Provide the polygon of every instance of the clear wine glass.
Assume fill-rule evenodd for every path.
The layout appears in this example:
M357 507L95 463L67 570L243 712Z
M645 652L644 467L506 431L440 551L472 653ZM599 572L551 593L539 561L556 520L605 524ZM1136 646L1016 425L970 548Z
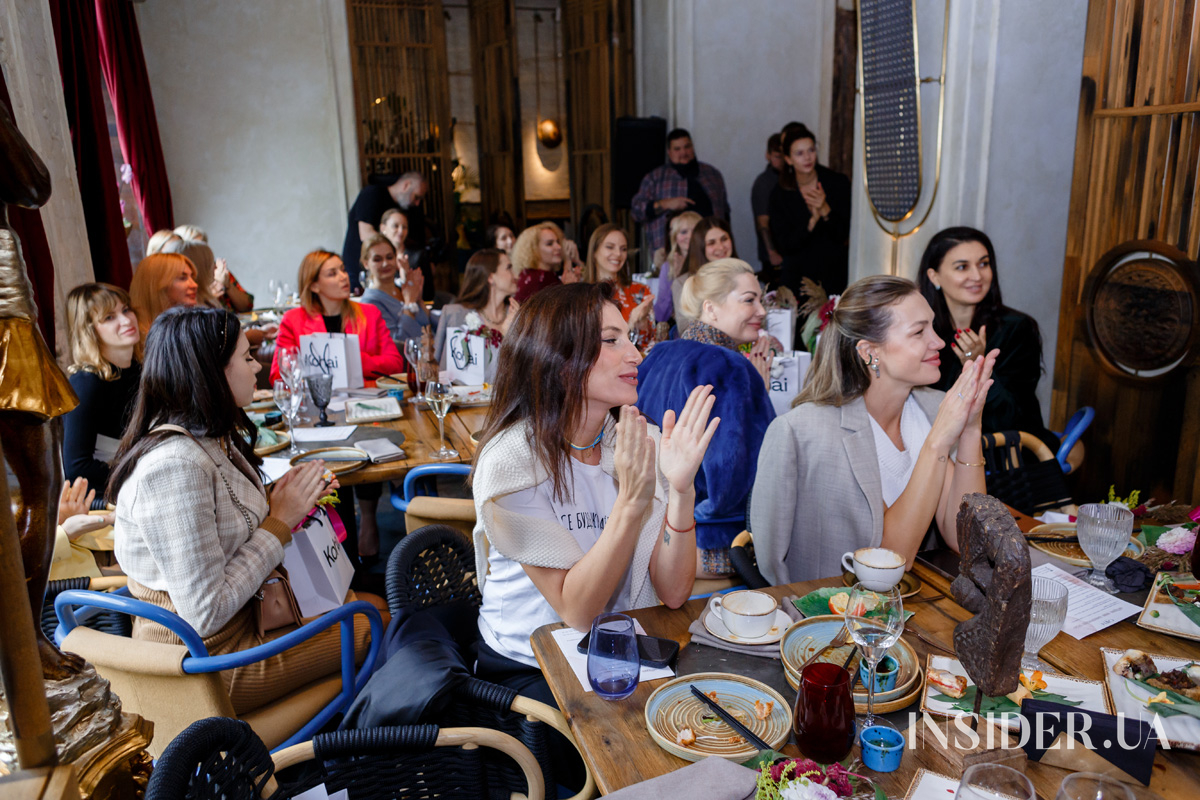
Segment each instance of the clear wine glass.
M1064 625L1067 610L1068 592L1066 585L1050 578L1042 577L1032 577L1032 600L1029 625L1027 629L1021 668L1029 670L1054 671L1038 657L1039 651L1058 635Z
M421 369L422 357L426 355L422 349L420 339L411 338L405 341L404 353L409 369L408 374L410 378L410 390L414 393L409 402L420 405L426 402L426 398L421 388L422 369Z
M589 682L599 697L608 700L619 700L629 696L637 687L640 675L640 666L634 622L628 615L617 613L600 614L593 620L588 647L587 670Z
M275 381L273 385L274 400L277 406L282 413L287 423L290 445L288 451L289 455L295 455L303 452L297 447L294 431L295 419L303 393L302 389L295 389L283 378Z
M332 375L328 373L317 373L306 377L305 382L316 406L319 411L320 418L314 427L329 427L334 424L327 419L327 407L332 397Z
M1094 567L1086 580L1091 586L1111 594L1117 594L1116 585L1105 574L1107 567L1125 552L1130 542L1134 518L1131 509L1121 505L1095 503L1080 506L1077 517L1077 534L1080 545Z
M977 764L970 767L963 773L954 800L1035 800L1036 796L1032 783L1024 774L1010 767L994 764Z
M1056 800L1134 800L1134 796L1130 788L1115 778L1103 774L1088 772L1077 772L1064 777L1056 796Z
M305 396L302 365L298 348L294 347L279 348L278 360L280 375L298 395L297 406L299 412L305 410Z
M438 460L450 460L459 458L459 453L455 450L446 446L444 432L444 419L452 404L455 396L452 386L447 383L431 382L426 385L425 392L425 398L430 408L438 418L439 424L439 436L440 448L430 456Z
M869 679L866 684L868 695L868 713L862 724L863 729L882 723L873 713L873 698L877 665L888 649L896 643L904 629L904 612L902 599L898 586L882 592L868 589L860 583L856 583L849 593L849 600L844 615L846 627L852 639L858 646L869 667Z
M278 307L278 295L277 291L278 287L278 282L273 278L268 280L268 291L269 295L275 302L275 306Z

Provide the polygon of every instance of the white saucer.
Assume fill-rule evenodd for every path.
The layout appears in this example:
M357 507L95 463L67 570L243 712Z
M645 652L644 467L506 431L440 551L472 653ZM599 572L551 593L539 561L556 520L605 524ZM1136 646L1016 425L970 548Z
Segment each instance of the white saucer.
M705 611L702 617L702 624L708 632L717 638L727 642L743 645L764 645L776 643L782 639L785 633L792 623L792 619L781 609L776 609L773 624L765 635L755 638L746 638L737 636L729 631L718 613L714 613L710 607L706 607Z

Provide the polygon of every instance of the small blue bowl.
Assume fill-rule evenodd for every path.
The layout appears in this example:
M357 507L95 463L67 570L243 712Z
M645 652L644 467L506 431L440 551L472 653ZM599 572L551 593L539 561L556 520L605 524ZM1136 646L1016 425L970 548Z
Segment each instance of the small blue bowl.
M903 735L894 728L879 725L865 728L860 736L861 757L864 765L875 772L884 773L895 771L901 763L905 742Z
M899 671L899 664L893 657L885 655L877 664L875 677L874 692L879 693L889 691L895 688ZM859 665L859 673L862 684L866 688L869 678L869 668L865 659L861 659Z

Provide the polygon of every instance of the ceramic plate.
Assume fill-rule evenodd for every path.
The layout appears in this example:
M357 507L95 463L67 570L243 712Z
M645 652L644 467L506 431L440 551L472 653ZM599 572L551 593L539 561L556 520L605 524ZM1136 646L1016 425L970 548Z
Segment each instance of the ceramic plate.
M370 456L364 451L358 448L350 446L337 446L316 449L305 452L293 457L289 462L293 465L319 459L325 460L327 469L338 475L355 471L370 464Z
M785 633L780 646L786 674L791 679L799 677L799 667L821 648L830 642L845 625L842 616L826 615L808 618L792 624ZM895 699L902 696L912 687L920 672L919 660L915 651L902 637L888 652L899 662L900 668L896 688L885 693L877 694L877 698ZM827 651L817 661L842 665L849 657L854 646L851 641L841 647ZM856 685L854 693L856 703L865 703L867 699L866 689L860 684ZM857 669L856 661L851 663L851 668Z
M773 625L767 633L757 638L746 638L737 636L728 630L723 621L720 614L713 611L708 605L702 615L702 623L708 632L719 639L732 643L744 645L768 645L779 641L793 621L782 609L776 609Z
M1163 572L1156 576L1155 588L1150 593L1137 622L1139 626L1200 642L1200 626L1185 615L1166 593L1164 586L1168 578L1180 584L1195 586L1200 584L1189 572L1173 575Z
M1126 651L1118 649L1100 648L1105 670L1105 688L1114 713L1123 713L1133 718L1152 723L1154 716L1143 701L1154 693L1114 673L1112 668ZM1160 723L1167 736L1171 748L1200 751L1200 719L1184 714L1172 716L1159 716ZM1147 653L1160 671L1169 671L1193 663L1190 659Z
M479 444L479 437L482 433L482 429L481 431L472 432L469 437L471 442L475 445Z
M254 453L261 457L277 452L289 446L291 441L290 436L286 433L279 431L272 430L277 440L276 444L262 445L254 449Z
M904 797L904 800L953 800L956 794L959 783L959 779L927 770L923 768L919 768L913 778Z
M698 673L673 679L656 689L645 705L645 720L652 738L663 749L688 761L697 761L706 757L717 756L740 763L757 754L758 750L739 736L689 691L693 684L703 693L715 692L717 703L777 751L786 743L791 732L792 718L791 709L782 696L763 683L737 675L720 673ZM683 728L690 728L697 738L695 743L687 747L677 744L677 736ZM774 704L765 720L757 719L754 704L756 700Z
M906 572L903 576L899 585L902 598L906 598L916 595L920 590L923 585L921 579L911 572ZM858 581L857 577L854 573L844 571L842 577L844 586L851 587L855 585Z
M1045 691L1060 695L1073 702L1080 702L1079 708L1102 713L1112 713L1111 705L1105 686L1102 682L1068 676L1057 673L1043 673L1043 679L1047 684ZM929 684L926 676L921 702L921 710L933 716L949 718L964 713L953 707L953 703L934 699L936 695L941 694L941 690ZM951 657L929 654L927 658L925 671L927 676L930 669L946 670L955 675L967 677L967 673L959 661ZM1011 711L997 715L997 723L1011 730L1020 730L1019 712ZM972 685L968 676L968 686Z
M910 706L919 699L924 686L922 669L918 668L908 689L897 689L875 695L873 709L876 714L885 714L902 710ZM868 699L861 683L856 684L854 696L856 714L866 714L868 710ZM785 668L785 678L793 690L798 690L799 681L795 674ZM857 671L857 661L851 666Z
M1090 567L1091 563L1078 542L1047 542L1028 542L1031 547L1073 566ZM1076 532L1076 525L1072 523L1052 523L1038 526L1030 530L1028 534L1073 536ZM1145 552L1145 547L1137 538L1132 538L1123 555L1136 559Z
M403 372L376 378L375 383L378 388L402 388L408 391L408 385L406 381L406 376Z
M491 385L457 385L453 387L455 395L454 405L460 407L487 406L491 401Z
M277 408L274 399L264 399L255 401L244 407L244 410L249 411L267 411Z

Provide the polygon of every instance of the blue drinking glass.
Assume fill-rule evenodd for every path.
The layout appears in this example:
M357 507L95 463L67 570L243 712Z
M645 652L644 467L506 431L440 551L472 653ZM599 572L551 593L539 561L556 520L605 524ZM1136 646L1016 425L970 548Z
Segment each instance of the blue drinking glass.
M616 613L598 615L592 623L588 652L587 668L589 681L597 695L607 700L620 700L632 694L638 685L640 665L634 622L628 615Z

